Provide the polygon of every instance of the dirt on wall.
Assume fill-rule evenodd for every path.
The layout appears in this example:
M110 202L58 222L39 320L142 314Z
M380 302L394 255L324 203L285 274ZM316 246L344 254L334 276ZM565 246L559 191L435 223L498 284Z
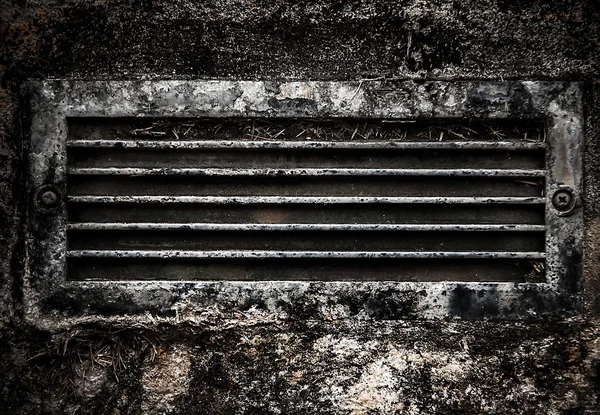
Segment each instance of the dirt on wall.
M66 1L0 1L0 371L0 414L135 414L139 413L226 414L481 414L600 414L600 254L598 245L600 212L600 5L597 1L501 0L311 1L178 0L174 1ZM342 321L229 320L200 325L146 325L142 327L95 324L77 326L67 331L46 332L24 324L22 313L26 210L25 185L29 114L23 86L30 80L56 79L195 79L260 80L511 79L580 81L584 84L586 124L584 211L586 227L584 259L585 315L568 321L507 322L454 320Z

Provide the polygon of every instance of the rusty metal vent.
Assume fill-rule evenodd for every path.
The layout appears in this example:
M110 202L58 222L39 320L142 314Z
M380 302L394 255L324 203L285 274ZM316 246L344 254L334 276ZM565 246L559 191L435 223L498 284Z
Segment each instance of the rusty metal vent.
M409 123L390 120L214 120L116 120L69 119L67 144L68 272L69 279L199 279L304 280L543 281L545 248L545 153L544 130L541 122L429 122Z
M581 205L583 127L580 90L578 84L541 82L291 82L287 83L208 81L112 82L55 81L33 84L29 188L30 192L27 289L27 316L69 316L68 323L94 315L142 314L213 315L231 318L254 311L263 317L342 318L354 316L386 318L457 316L467 318L525 318L550 315L574 315L581 301L582 210Z

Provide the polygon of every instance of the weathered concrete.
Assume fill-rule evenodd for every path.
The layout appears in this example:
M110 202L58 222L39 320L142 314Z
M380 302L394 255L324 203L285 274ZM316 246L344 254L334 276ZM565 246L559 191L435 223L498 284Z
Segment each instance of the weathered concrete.
M3 412L14 414L45 413L252 413L557 414L597 414L600 396L600 250L600 78L600 6L597 1L491 0L342 1L269 2L185 1L3 1L0 16L0 265L2 280L0 291L0 364L4 380L0 389ZM577 81L583 83L585 120L584 186L585 234L584 265L585 319L520 323L473 321L277 321L255 317L208 320L197 326L152 323L152 314L143 325L110 326L88 322L69 331L43 332L23 323L21 286L24 269L25 180L29 116L22 88L28 81L50 79L114 79L349 80L413 78Z

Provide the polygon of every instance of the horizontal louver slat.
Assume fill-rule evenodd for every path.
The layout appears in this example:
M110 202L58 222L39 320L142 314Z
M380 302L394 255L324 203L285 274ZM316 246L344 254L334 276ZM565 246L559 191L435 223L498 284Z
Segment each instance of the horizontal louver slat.
M262 196L254 197L184 196L69 196L68 201L78 203L162 203L166 204L177 203L222 204L347 204L351 203L360 204L545 204L545 199L541 197L415 197L293 197Z
M398 258L421 259L452 258L485 259L543 259L545 254L541 252L399 252L395 251L383 252L332 252L310 251L192 251L149 251L137 250L133 251L113 250L76 250L68 252L68 256L76 258L84 257L99 258L171 258L204 259L216 258L221 259L233 259L238 258L245 259L268 258L291 258L295 259L302 258L310 259L315 258L345 258L350 259L373 258Z
M67 230L191 230L214 231L313 231L317 230L324 231L337 231L341 230L358 231L476 231L480 232L491 231L510 231L533 232L545 231L545 225L472 225L442 224L438 225L416 224L250 224L246 223L238 224L209 223L90 223L72 223L68 225Z
M166 141L144 140L72 140L66 143L69 148L106 148L129 149L229 149L342 149L416 149L442 150L447 149L472 150L545 150L545 144L538 142L508 141L467 141L463 142L447 141L420 142L394 141L381 142L367 141L342 142L328 141L245 141L241 140L219 141Z
M132 176L174 175L181 176L189 175L212 176L488 176L511 177L544 177L545 170L505 169L215 169L181 168L177 169L161 168L154 169L146 168L71 168L68 173L74 175L99 175Z

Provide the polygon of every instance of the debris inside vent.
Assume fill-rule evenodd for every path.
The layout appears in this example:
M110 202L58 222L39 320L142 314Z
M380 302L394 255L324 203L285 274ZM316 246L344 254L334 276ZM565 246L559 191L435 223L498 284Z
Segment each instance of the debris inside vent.
M167 120L127 119L101 121L103 132L110 131L116 136L142 139L195 140L222 140L226 139L245 140L293 140L297 141L312 140L334 141L371 140L398 141L476 141L483 140L545 142L545 134L543 122L513 120L457 122L452 120L446 121L366 120L345 120L293 119L279 120L257 119L212 119ZM94 123L79 118L70 120L70 124L75 128L73 138L95 138ZM108 138L104 135L97 138Z

